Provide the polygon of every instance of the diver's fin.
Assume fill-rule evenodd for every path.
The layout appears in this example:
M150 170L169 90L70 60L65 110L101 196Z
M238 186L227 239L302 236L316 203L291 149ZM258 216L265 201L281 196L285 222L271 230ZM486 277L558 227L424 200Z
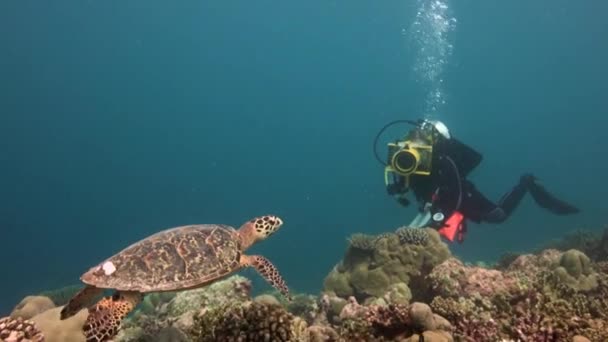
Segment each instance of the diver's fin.
M576 207L559 199L550 193L541 185L533 181L528 183L528 188L530 193L533 198L538 205L558 215L562 215L575 214L581 211Z

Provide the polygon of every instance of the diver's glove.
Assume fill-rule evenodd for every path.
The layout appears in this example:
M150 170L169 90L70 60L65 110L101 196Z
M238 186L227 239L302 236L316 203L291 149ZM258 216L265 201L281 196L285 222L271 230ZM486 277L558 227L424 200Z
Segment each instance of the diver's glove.
M395 195L400 195L402 196L406 194L409 190L409 189L402 184L398 183L391 183L385 186L388 194L392 196Z
M397 199L398 203L405 207L409 206L410 205L410 201L405 197L403 196L399 196L401 197L397 197Z

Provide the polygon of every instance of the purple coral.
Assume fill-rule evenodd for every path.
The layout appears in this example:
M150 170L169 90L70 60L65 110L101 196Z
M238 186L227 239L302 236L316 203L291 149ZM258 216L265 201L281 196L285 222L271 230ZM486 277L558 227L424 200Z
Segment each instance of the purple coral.
M458 260L454 258L450 258L433 269L429 276L433 290L439 294L450 297L455 297L463 295L470 295L477 293L483 296L489 296L497 294L505 294L512 293L519 288L519 282L517 277L511 274L502 272L498 270L479 267L468 267Z
M541 297L533 298L528 298L524 301L519 303L515 309L516 315L512 320L512 332L519 340L526 342L556 342L565 337L560 329L554 328L551 317L546 316L543 312L537 309L537 304Z
M468 342L491 341L498 336L499 326L493 319L485 320L469 319L464 317L455 322L455 329L457 332L457 336Z

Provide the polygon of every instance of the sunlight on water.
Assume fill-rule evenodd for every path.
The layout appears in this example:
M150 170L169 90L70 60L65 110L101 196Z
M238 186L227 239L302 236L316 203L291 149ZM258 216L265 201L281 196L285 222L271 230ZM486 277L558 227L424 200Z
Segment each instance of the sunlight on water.
M434 116L446 102L443 86L443 73L445 66L448 61L454 46L450 43L449 34L456 27L456 19L450 13L447 0L417 0L418 9L414 21L408 30L404 30L415 52L415 63L413 69L417 83L424 87L426 94L424 112L426 116Z

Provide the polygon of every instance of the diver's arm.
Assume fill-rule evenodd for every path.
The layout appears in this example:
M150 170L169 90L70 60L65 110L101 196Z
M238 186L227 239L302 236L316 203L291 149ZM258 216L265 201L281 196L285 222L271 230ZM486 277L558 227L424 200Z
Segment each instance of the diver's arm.
M483 157L479 152L455 138L453 138L442 140L439 144L438 149L439 154L448 156L455 162L458 167L462 177L466 177L469 173L479 165Z
M393 175L392 182L390 182L386 185L387 193L397 200L402 206L409 206L410 202L406 196L409 190L409 189L405 183L404 177L398 176Z

